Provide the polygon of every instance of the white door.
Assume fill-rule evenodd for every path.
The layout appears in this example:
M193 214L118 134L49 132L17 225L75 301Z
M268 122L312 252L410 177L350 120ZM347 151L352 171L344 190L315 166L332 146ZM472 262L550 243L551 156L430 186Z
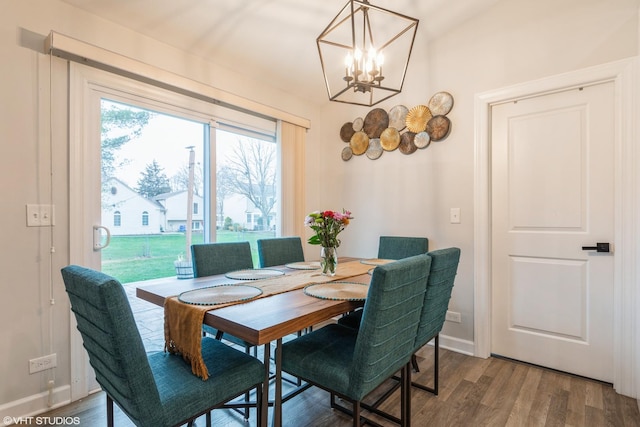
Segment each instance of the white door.
M492 328L492 353L608 382L613 382L613 253L582 249L601 243L613 243L614 229L614 83L603 83L587 87L533 97L499 105L492 108Z

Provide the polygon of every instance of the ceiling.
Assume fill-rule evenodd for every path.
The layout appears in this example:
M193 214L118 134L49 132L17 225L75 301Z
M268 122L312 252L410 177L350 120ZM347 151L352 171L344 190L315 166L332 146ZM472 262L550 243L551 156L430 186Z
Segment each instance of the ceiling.
M274 86L308 99L327 99L315 39L345 4L346 0L108 0L60 0L66 3L160 41L240 73L263 79ZM420 19L415 47L459 24L498 1L493 0L372 0L371 4Z

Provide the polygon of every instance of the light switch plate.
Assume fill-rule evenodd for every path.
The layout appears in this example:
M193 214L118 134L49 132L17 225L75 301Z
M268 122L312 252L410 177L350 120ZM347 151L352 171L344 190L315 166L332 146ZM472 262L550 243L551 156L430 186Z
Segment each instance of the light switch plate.
M35 227L50 226L55 225L55 214L54 205L42 204L26 204L26 212L27 226L31 227Z
M450 223L453 224L458 224L461 222L460 217L460 208L451 208L450 211Z

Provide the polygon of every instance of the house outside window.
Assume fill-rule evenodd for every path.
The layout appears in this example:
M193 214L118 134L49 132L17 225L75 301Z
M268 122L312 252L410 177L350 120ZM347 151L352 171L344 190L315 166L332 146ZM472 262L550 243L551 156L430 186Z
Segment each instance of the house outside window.
M116 211L114 212L113 223L114 227L120 227L121 225L121 215L120 211Z
M195 203L194 201L193 206L193 213L194 215L198 214L198 203Z
M148 226L149 224L149 214L147 211L143 211L142 214L142 225L144 226Z

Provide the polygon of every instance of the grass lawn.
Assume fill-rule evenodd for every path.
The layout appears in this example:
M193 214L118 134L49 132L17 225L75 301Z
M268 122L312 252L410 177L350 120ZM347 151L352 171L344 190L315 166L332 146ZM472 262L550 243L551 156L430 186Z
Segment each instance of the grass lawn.
M116 278L122 283L126 283L164 277L175 276L174 261L181 255L186 256L186 238L184 233L171 234L167 234L127 236L112 236L110 245L102 251L102 271ZM235 232L218 230L217 237L217 242L249 241L252 251L254 266L258 267L258 257L256 239L274 237L274 232ZM192 237L192 243L203 243L203 235L194 233Z

